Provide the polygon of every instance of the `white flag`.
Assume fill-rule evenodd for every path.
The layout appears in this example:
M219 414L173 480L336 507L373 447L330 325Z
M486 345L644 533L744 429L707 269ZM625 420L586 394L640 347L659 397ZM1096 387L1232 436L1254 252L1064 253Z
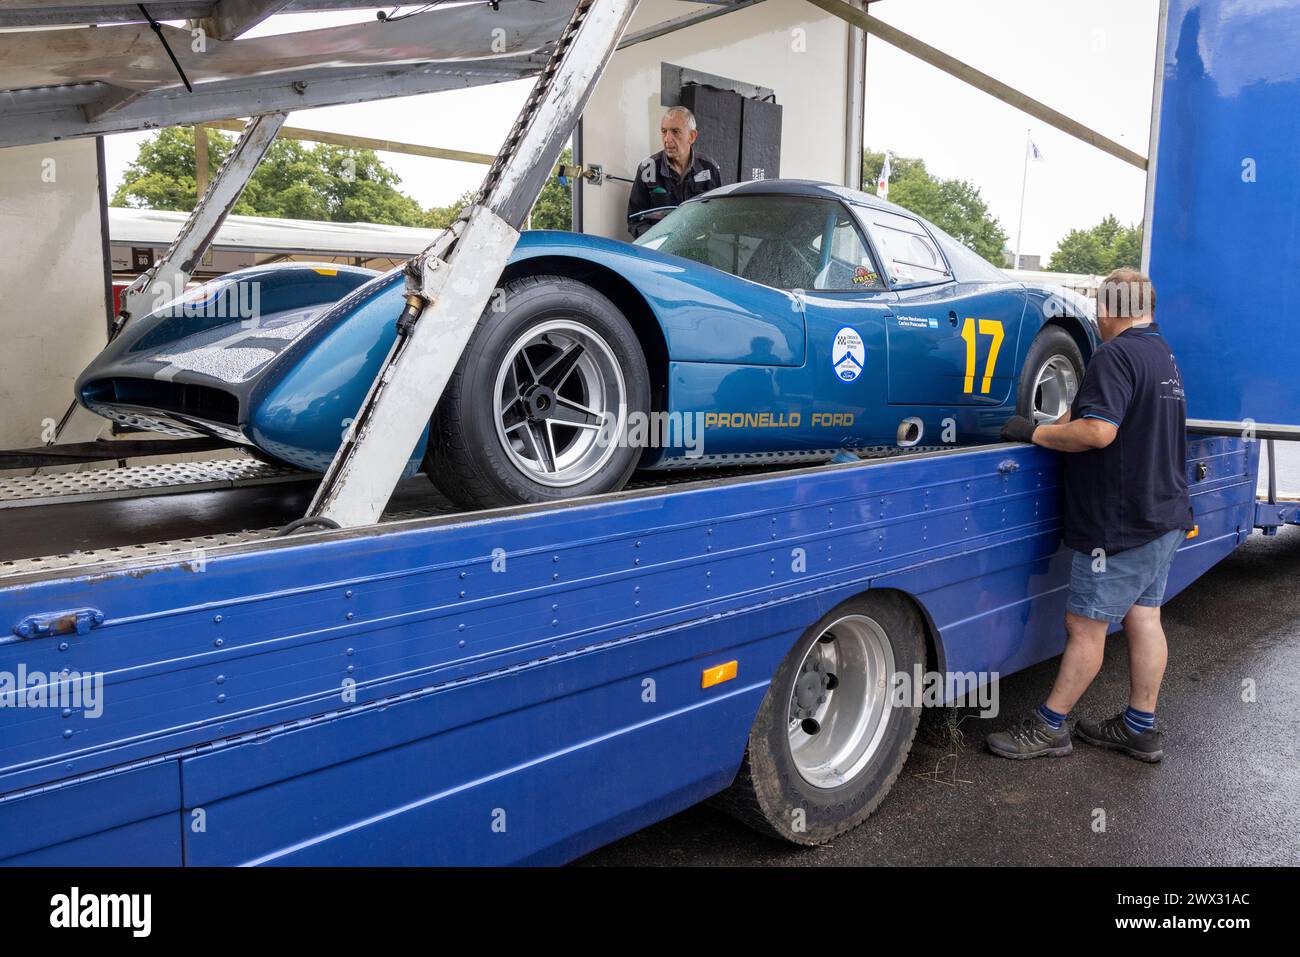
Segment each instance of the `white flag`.
M1028 158L1033 161L1040 161L1044 160L1044 156L1031 138L1028 142Z
M887 199L889 190L889 180L891 173L890 153L887 150L884 155L884 161L882 167L876 186L876 195L883 199Z

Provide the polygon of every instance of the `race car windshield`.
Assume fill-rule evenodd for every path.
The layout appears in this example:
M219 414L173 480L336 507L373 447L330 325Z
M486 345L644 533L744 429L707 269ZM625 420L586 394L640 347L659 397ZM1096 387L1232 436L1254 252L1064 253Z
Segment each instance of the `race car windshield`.
M718 197L686 203L642 235L636 244L698 262L751 281L779 289L838 290L880 289L884 286L855 222L843 205L835 201L801 196L751 195Z

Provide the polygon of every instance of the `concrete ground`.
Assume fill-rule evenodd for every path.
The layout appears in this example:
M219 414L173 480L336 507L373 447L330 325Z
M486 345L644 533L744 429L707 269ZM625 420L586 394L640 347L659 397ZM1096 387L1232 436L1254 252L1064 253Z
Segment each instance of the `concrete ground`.
M992 756L983 748L983 737L1044 700L1053 680L1057 659L1001 680L999 718L982 720L973 709L926 712L907 765L884 803L864 824L823 848L801 849L756 834L709 805L698 806L582 858L584 865L939 865L962 864L1076 865L1300 865L1300 708L1300 594L1292 591L1300 577L1300 528L1288 528L1272 539L1257 535L1164 608L1171 655L1158 711L1166 750L1164 763L1149 765L1077 742L1067 758L1014 762ZM1111 637L1103 671L1074 714L1103 717L1123 709L1127 694L1127 652L1122 633ZM1254 682L1255 701L1242 701L1246 682ZM1104 811L1104 830L1095 829Z

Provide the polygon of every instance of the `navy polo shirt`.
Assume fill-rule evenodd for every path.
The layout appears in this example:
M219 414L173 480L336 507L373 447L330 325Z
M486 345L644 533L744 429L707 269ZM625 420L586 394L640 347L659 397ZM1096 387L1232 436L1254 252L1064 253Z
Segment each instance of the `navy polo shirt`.
M1143 545L1175 529L1192 530L1192 513L1186 477L1186 404L1180 374L1171 349L1155 323L1132 327L1100 346L1089 365L1072 407L1072 419L1099 418L1118 426L1115 440L1104 448L1065 454L1063 461L1064 489L1064 541L1068 547L1088 554L1098 547L1112 554Z

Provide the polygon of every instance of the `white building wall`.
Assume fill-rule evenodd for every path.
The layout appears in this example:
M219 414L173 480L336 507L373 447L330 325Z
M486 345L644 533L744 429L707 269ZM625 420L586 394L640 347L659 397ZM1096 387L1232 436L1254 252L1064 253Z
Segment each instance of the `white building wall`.
M801 0L770 0L618 51L583 114L583 162L603 165L607 173L631 178L641 160L661 149L659 141L661 64L666 62L772 89L783 108L781 175L787 178L810 178L842 184L844 175L849 25ZM584 232L628 240L625 216L630 184L608 180L599 187L583 181ZM628 33L701 9L699 4L671 0L643 0Z
M44 444L42 430L62 416L73 396L73 381L106 342L106 310L95 140L87 139L0 149L0 303L0 448L27 448ZM82 412L62 441L89 440L97 434L104 421Z

